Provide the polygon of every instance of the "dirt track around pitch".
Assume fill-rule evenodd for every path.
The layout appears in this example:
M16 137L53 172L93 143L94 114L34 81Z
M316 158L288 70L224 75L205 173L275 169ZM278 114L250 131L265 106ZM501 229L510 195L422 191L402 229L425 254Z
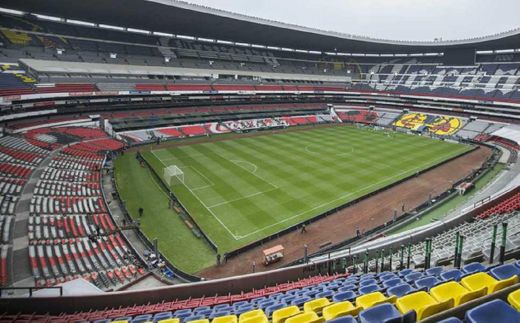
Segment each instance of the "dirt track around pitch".
M256 262L256 271L265 271L281 267L293 261L303 257L303 246L307 243L310 254L319 251L319 246L325 242L338 243L356 235L356 229L363 231L382 225L392 220L394 211L398 209L398 215L402 214L401 210L404 203L405 211L413 209L429 199L430 194L436 195L446 190L455 182L469 175L475 169L479 169L492 153L491 149L482 146L481 148L471 152L388 189L307 226L307 234L296 231L291 232L269 242L229 259L226 264L210 267L198 273L199 276L206 278L218 278L244 274L252 272L252 263ZM282 261L267 267L262 264L262 250L282 243L285 248L285 255Z

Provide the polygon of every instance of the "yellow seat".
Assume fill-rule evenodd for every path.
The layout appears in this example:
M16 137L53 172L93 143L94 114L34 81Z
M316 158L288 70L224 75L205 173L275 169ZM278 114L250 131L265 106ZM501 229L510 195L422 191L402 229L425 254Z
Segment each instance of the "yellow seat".
M272 323L278 323L282 322L288 318L295 315L300 313L300 309L296 306L287 306L289 307L282 308L277 310L273 312L272 317Z
M212 320L212 323L238 323L237 316L235 315L227 315L225 316L217 317Z
M507 299L510 304L518 311L520 311L520 289L517 290L509 294Z
M322 309L327 306L330 305L330 301L326 298L321 298L306 302L304 305L304 312L314 312L318 313L322 312Z
M201 320L196 320L185 322L188 323L209 323L209 320L207 319L199 319ZM158 321L161 322L163 321ZM172 321L171 323L173 323Z
M479 272L465 277L461 279L461 284L468 289L473 291L482 289L483 287L487 288L487 294L491 294L499 290L512 285L518 282L518 277L516 275L504 280L497 280L488 274L487 273Z
M364 309L383 303L395 303L395 302L397 298L395 295L391 295L393 296L387 298L385 295L380 292L375 292L363 295L362 295L356 298L356 305Z
M176 318L169 318L171 319L166 319L158 321L158 323L180 323L180 319Z
M354 306L351 302L347 301L336 303L323 308L322 313L323 318L328 321L336 318L348 315L357 316L362 309L363 308L359 307Z
M471 291L467 289L458 283L453 281L445 283L436 286L430 289L430 293L437 301L441 302L445 301L449 299L453 299L455 306L465 303L469 301L486 295L487 289L484 287L478 290Z
M417 320L421 320L425 318L453 307L454 305L454 299L449 299L440 303L427 293L423 291L420 291L401 297L396 300L396 306L403 315L413 309L417 315Z
M256 309L258 310L254 310L243 313L239 316L239 323L267 323L268 319L266 315L261 309Z
M311 312L304 312L291 317L285 320L285 323L308 323L313 322L319 319L318 315L314 312L310 311Z

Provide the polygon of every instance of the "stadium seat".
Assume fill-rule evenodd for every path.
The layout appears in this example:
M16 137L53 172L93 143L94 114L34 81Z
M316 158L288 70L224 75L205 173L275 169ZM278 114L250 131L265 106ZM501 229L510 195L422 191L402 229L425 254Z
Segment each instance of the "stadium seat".
M304 304L304 312L312 312L321 313L323 308L329 305L330 305L330 301L326 298L317 298Z
M465 273L468 274L473 273L486 271L487 267L478 262L474 262L466 265L462 268Z
M479 290L471 291L465 288L457 282L450 281L436 286L430 289L430 293L437 301L442 302L450 299L454 299L454 305L457 306L464 303L479 297L485 296L487 289L484 287Z
M397 285L387 289L386 293L390 296L394 295L398 297L404 296L411 293L417 291L412 286L406 283L402 283L402 284Z
M427 276L429 277L424 277L416 280L414 283L418 290L419 289L424 289L428 291L431 288L436 285L442 282L436 278L436 277L431 276Z
M451 280L460 281L460 280L464 274L465 273L458 269L450 269L452 270L448 270L440 274L440 277L444 280L446 281Z
M520 322L520 313L512 307L502 300L497 299L492 301L482 304L471 309L466 312L465 317L466 322L471 323L478 323L501 322Z
M358 322L353 316L349 315L346 315L348 316L344 316L331 320L325 322L329 323L358 323Z
M430 268L425 271L427 275L429 275L439 277L442 272L443 272L443 268L441 267L434 267Z
M520 289L517 290L509 294L507 299L510 304L517 310L520 311Z
M339 317L346 316L350 315L355 316L363 309L359 306L354 306L351 302L347 301L343 301L330 305L326 307L322 310L322 316L328 321Z
M237 317L236 315L224 315L226 316L221 316L217 317L212 320L212 323L236 323L238 322Z
M416 321L416 315L415 311L410 311L403 315L398 311L394 305L386 303L387 304L380 304L364 310L359 313L359 319L361 323L377 323L381 322L390 323L411 323Z
M179 318L170 318L168 319L163 319L156 322L160 323L179 323L181 322Z
M290 317L300 313L300 309L296 306L289 306L277 310L273 312L272 317L272 322L275 323L283 322L286 319Z
M239 323L267 323L268 319L266 315L262 310L258 309L254 310L240 314L239 319Z
M208 323L210 322L209 319L204 319L190 320L189 318L187 319L186 319L182 322L189 323Z
M302 323L319 322L319 318L317 314L314 312L302 312L304 313L297 314L285 320L286 323Z
M363 295L364 294L372 293L378 291L382 291L382 288L375 284L371 284L371 285L364 286L359 288L359 294Z
M517 276L520 275L520 268L519 268L512 264L505 264L493 268L489 271L493 277L499 280L502 280L507 279L513 276Z
M402 314L404 314L412 310L416 311L418 321L422 319L453 307L454 303L453 298L443 302L439 302L427 293L423 291L420 291L398 298L395 304Z
M488 274L483 272L477 272L461 279L461 284L468 289L474 291L482 289L484 286L487 290L487 295L499 290L512 285L518 282L518 277L514 276L504 280L497 280Z
M397 298L396 296L385 297L385 295L380 292L375 292L363 295L362 295L356 298L356 305L363 308L364 309L366 309L375 305L383 303L395 303L395 302Z
M356 293L350 290L342 292L338 293L336 293L333 297L333 301L336 302L349 301L353 301L356 297L357 296Z

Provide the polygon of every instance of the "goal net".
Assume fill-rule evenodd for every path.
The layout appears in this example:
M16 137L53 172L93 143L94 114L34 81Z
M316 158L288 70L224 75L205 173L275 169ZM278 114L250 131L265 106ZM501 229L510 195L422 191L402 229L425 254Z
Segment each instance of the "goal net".
M166 182L169 186L177 184L184 184L184 172L178 167L174 165L173 166L165 167L164 170L164 178Z

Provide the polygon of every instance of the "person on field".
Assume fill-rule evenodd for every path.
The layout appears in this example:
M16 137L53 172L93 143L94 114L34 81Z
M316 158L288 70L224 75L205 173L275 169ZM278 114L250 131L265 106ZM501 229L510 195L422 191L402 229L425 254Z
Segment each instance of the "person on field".
M141 206L138 211L139 213L139 217L142 217L144 212L144 210Z
M302 225L301 230L301 234L306 233L307 232L305 223L303 224Z

